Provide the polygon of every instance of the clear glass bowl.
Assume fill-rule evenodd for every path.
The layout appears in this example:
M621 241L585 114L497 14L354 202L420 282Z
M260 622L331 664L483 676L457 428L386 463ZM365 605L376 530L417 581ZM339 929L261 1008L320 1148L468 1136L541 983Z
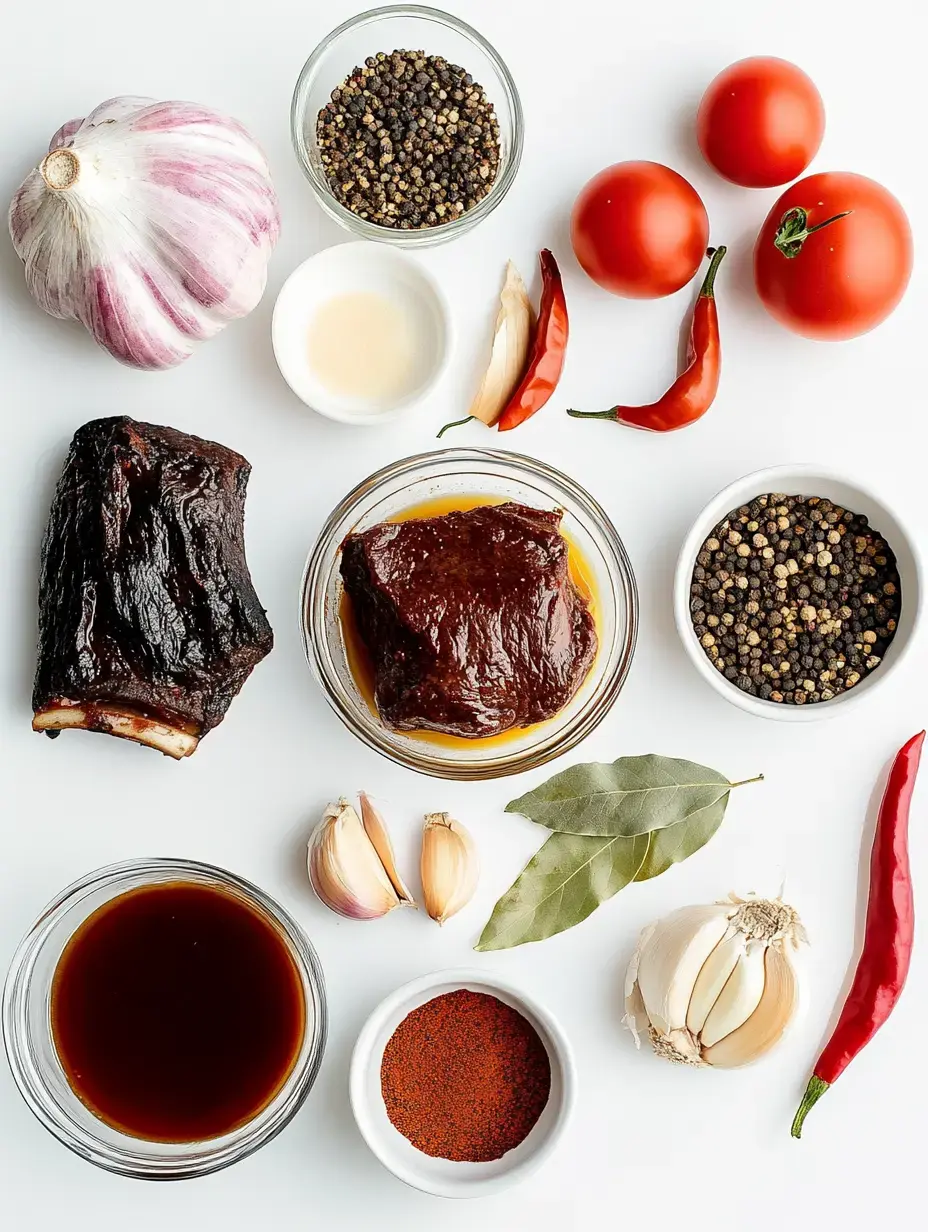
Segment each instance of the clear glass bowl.
M91 873L66 888L50 903L21 943L13 959L4 988L2 1014L3 1038L13 1077L26 1103L44 1126L75 1153L106 1170L140 1179L167 1180L200 1176L224 1168L256 1151L284 1128L302 1105L319 1071L327 1035L327 1016L323 974L317 955L295 920L256 886L224 870L201 863L177 859L152 858L111 865ZM301 978L306 1006L306 1030L302 1047L290 1075L274 1099L253 1120L226 1135L203 1142L155 1143L128 1136L102 1122L79 1100L69 1085L55 1049L50 1020L50 997L53 975L65 945L82 922L108 900L142 886L179 880L212 886L240 898L270 922L285 942Z
M300 618L306 656L332 708L351 731L372 748L401 765L431 776L461 780L492 779L533 769L568 751L597 727L615 701L628 674L636 642L638 623L638 596L631 565L619 535L600 505L569 477L534 459L506 451L455 448L414 456L392 464L365 480L346 496L329 517L307 561L302 584ZM382 724L360 692L350 668L339 614L343 588L339 571L341 545L348 534L386 520L423 503L456 495L486 497L489 502L511 500L538 508L564 510L562 529L589 569L595 596L599 652L589 675L570 703L554 718L528 729L488 740L468 740L393 731Z
M337 222L360 237L410 247L425 247L449 241L474 227L494 210L510 189L520 164L523 144L523 113L514 81L497 51L475 30L449 13L423 6L399 5L369 10L345 22L325 37L304 65L296 86L291 107L291 134L296 155L322 209ZM498 116L501 150L499 171L491 190L475 207L449 223L419 230L390 229L361 219L340 203L331 192L322 166L316 135L316 122L319 111L330 101L331 93L366 57L398 49L421 50L460 65L483 87Z

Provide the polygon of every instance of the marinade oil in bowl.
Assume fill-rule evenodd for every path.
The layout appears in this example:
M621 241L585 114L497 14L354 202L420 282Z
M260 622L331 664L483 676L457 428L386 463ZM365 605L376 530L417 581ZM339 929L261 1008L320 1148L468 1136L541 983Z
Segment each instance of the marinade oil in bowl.
M428 775L459 780L491 779L530 770L570 750L599 724L618 696L630 668L637 636L638 598L632 567L617 531L596 501L568 476L534 459L503 451L459 448L418 455L393 463L361 483L341 501L326 522L306 563L301 594L300 619L307 658L331 706L350 730L372 748L398 763ZM545 721L490 737L469 738L434 732L397 731L387 727L377 714L346 606L340 567L342 545L348 535L381 523L512 501L538 510L563 511L561 530L569 546L572 579L589 602L599 643L596 658L578 690L563 709Z
M326 1005L322 974L316 954L293 918L255 886L223 870L189 860L151 859L108 866L67 887L47 908L21 943L8 974L3 1001L3 1036L13 1076L27 1104L48 1130L77 1154L110 1171L142 1179L182 1179L216 1171L252 1153L277 1134L295 1114L314 1083L326 1042Z

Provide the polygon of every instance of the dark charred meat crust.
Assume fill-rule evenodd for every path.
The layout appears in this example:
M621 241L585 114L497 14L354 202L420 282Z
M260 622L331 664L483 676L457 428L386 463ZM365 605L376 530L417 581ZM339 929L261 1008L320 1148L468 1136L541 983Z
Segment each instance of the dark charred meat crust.
M138 740L177 757L190 754L200 737L218 724L253 668L272 648L273 634L251 582L244 551L244 500L251 465L239 454L223 446L171 429L120 416L90 421L76 432L55 493L42 549L39 595L38 660L33 693L34 727L55 734L64 727L78 726Z
M567 543L559 530L562 513L537 510L510 503L395 523L384 523L348 537L342 548L341 573L362 639L374 663L375 699L383 722L398 730L428 729L466 737L485 737L550 718L565 707L584 680L596 656L597 638L589 607L569 577Z

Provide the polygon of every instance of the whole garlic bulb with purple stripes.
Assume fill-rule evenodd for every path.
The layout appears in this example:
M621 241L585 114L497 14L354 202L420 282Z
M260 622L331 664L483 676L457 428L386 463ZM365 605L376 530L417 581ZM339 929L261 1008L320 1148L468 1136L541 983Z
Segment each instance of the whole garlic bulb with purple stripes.
M105 101L85 118L67 123L52 138L47 155L22 183L11 204L8 225L32 295L49 315L79 320L102 347L122 362L145 370L177 366L193 352L196 343L216 335L228 322L248 314L258 303L266 285L267 265L280 230L279 205L263 153L240 123L193 103L124 96Z

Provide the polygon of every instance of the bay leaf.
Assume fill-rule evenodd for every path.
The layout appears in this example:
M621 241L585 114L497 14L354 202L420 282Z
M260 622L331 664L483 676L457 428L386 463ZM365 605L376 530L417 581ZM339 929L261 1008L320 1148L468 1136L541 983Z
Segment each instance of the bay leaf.
M648 834L631 837L598 837L553 833L531 859L514 883L498 901L475 947L478 951L500 950L547 938L572 927L587 918L598 906L634 880L646 860L649 842Z
M725 814L729 797L725 795L708 808L675 825L652 833L647 855L635 877L635 881L645 881L666 872L673 864L683 861L706 844L720 827Z
M630 837L676 825L710 808L728 795L734 785L725 776L707 767L688 761L651 754L617 759L612 763L589 763L577 765L560 772L536 788L508 804L505 811L521 814L553 831L578 835Z

